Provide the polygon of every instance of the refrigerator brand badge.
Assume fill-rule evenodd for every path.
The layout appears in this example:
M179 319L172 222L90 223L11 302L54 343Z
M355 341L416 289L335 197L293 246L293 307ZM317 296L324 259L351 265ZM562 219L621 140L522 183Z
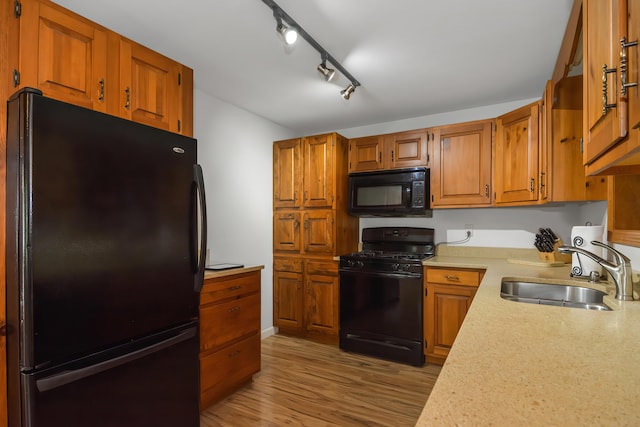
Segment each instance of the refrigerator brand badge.
M183 149L179 147L173 147L173 150L175 153L182 154L184 153L184 149Z

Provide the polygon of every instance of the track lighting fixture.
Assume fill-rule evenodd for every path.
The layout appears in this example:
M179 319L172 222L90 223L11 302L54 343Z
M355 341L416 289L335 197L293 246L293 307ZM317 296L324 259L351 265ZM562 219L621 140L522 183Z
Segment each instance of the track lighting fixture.
M322 55L322 62L318 65L317 69L324 77L327 82L331 81L335 76L335 69L329 68L326 65L326 55Z
M288 45L295 43L298 34L320 53L322 62L317 66L317 70L323 75L326 81L331 81L335 76L335 70L327 67L327 61L331 63L338 70L351 82L345 89L340 92L342 96L345 100L349 100L350 96L360 84L354 77L294 20L285 12L272 0L262 0L266 5L272 9L277 25L276 29Z
M350 99L351 94L355 91L355 87L354 84L349 84L345 89L340 92L341 95L343 99L348 100Z
M289 45L293 45L297 40L298 34L296 30L283 24L281 18L277 17L277 25L276 30L284 40L285 44Z

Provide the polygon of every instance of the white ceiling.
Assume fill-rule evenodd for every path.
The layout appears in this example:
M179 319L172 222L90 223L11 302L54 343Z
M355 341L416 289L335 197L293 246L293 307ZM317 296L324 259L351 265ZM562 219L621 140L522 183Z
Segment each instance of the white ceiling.
M197 89L298 132L309 134L506 102L541 97L546 81L551 77L573 0L305 0L275 0L279 5L362 84L347 102L338 94L349 82L343 75L329 84L315 71L321 56L301 38L292 50L287 51L276 34L272 11L260 0L55 0L60 4L96 22L193 68Z

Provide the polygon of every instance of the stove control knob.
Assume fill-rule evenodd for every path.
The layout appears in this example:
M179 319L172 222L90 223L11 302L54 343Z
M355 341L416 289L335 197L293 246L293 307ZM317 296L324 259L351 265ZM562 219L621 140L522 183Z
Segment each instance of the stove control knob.
M357 261L356 264L356 268L361 269L364 267L364 262L360 261Z
M401 265L397 263L393 263L395 264L392 264L392 270L394 271L398 271L400 269Z

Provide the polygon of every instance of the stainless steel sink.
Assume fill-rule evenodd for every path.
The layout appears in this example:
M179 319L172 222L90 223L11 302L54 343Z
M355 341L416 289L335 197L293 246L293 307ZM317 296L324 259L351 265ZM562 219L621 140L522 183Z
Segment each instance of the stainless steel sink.
M514 280L503 279L501 286L501 297L508 300L536 304L570 307L604 311L611 311L611 308L604 304L603 299L606 293L599 290L584 287L558 284L551 284Z

